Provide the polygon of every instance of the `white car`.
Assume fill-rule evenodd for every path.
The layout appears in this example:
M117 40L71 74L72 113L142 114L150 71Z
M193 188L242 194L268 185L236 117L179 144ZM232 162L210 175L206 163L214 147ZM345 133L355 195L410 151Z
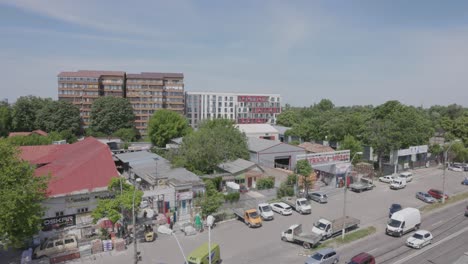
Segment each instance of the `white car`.
M394 177L392 176L388 176L390 175L386 176L379 177L379 181L386 183L391 183L393 181Z
M450 166L449 165L448 170L459 172L463 172L465 170L460 166L454 165L455 166Z
M406 242L406 245L413 248L419 249L431 243L432 243L433 236L432 235L429 231L423 230L419 230L412 235L414 236L409 237Z
M276 202L278 203L272 203L270 204L273 211L282 215L291 215L292 213L292 208L288 205L286 203L280 202Z

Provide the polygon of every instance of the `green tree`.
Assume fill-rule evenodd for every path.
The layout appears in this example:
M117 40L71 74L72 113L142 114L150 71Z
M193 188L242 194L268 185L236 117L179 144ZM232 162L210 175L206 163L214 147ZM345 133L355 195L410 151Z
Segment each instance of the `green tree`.
M296 111L292 109L289 109L282 112L282 113L278 115L277 120L277 124L280 125L288 127L291 127L296 124L299 123L300 119L299 113Z
M312 182L310 178L310 174L312 173L312 168L308 160L303 159L305 160L299 160L296 165L296 170L299 175L302 176L303 182L303 189L304 187L306 198L308 195L308 191L313 183Z
M8 135L11 130L12 123L12 119L11 114L12 116L12 110L8 103L4 102L0 102L0 137L4 137L8 136Z
M256 185L257 189L260 190L266 189L270 189L274 188L274 178L272 177L267 177L265 178L261 178L257 180Z
M40 202L46 199L47 187L49 176L34 176L34 167L19 158L19 153L17 149L4 140L0 140L0 177L0 245L6 248L11 246L17 248L22 247L27 240L32 238L40 229L41 220L44 213L44 208Z
M322 99L315 107L320 111L331 111L334 107L334 105L331 100L327 99Z
M294 194L294 185L296 184L297 180L297 175L293 174L290 175L289 174L286 181L281 183L280 186L277 191L277 197L280 198L288 196L293 196Z
M111 135L118 130L122 128L130 128L134 127L134 123L135 117L132 107L130 103L127 99L109 96L99 98L92 104L91 111L91 119L90 128L95 132L100 132L106 135Z
M126 183L124 179L120 177L112 178L108 186L108 190L111 195L116 196L112 199L103 199L99 200L97 208L92 212L93 221L96 222L103 217L107 217L114 223L121 218L121 210L130 211L131 213L133 206L133 196L135 192L135 207L137 211L142 200L143 192L139 190L135 191L135 187L133 185ZM122 187L122 193L121 190L121 185Z
M37 123L38 119L38 114L43 107L52 102L52 98L42 98L34 96L23 96L18 98L18 99L13 106L12 119L12 126L14 131L22 131L27 132L35 130L39 128Z
M163 109L155 112L151 118L149 122L148 130L148 134L153 144L159 147L165 147L166 145L171 139L184 136L190 131L190 127L185 117L173 111Z
M197 204L201 207L202 212L202 216L205 217L214 213L223 205L225 199L223 194L217 191L217 190L214 184L211 180L205 180L205 194L197 200Z
M66 101L53 101L46 104L38 111L37 116L37 124L39 128L47 132L55 131L59 131L59 132L67 130L76 135L81 134L81 127L82 121L80 116L80 112L78 107Z
M341 143L339 149L342 150L350 150L350 157L355 157L353 161L354 163L355 164L359 162L360 158L360 156L355 156L355 153L358 152L362 152L363 150L363 148L361 142L357 140L352 136L351 135L347 135Z
M217 119L207 121L201 124L198 130L185 136L180 147L172 158L177 165L181 165L198 174L210 173L217 169L217 165L225 161L234 160L238 158L248 159L249 155L246 138L244 134L234 127L232 121L224 119Z
M118 130L112 135L119 138L125 142L130 142L136 140L139 135L138 131L134 128L122 128Z
M47 137L34 134L27 136L17 136L9 137L5 139L8 142L12 145L17 146L24 146L43 145L47 145L52 144L52 138L48 136Z

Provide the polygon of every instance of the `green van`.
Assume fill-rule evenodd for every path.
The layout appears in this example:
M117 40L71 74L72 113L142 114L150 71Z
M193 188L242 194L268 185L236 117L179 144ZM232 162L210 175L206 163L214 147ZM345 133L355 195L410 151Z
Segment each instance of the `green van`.
M202 245L190 253L190 254L187 259L188 263L189 264L209 264L208 248L208 244L207 242ZM211 244L211 263L213 264L217 264L221 263L220 248L218 244L212 243Z

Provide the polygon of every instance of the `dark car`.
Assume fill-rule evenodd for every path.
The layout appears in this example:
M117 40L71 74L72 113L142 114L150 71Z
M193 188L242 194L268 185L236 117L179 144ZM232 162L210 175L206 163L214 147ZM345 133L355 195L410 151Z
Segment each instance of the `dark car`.
M465 211L465 216L468 216L468 206L466 206Z
M445 199L449 199L449 196L447 194L443 194L443 192L437 189L431 189L428 191L428 195L429 194L436 199L442 199L443 195L445 195Z
M468 177L467 177L460 183L463 185L468 185Z
M389 217L391 217L393 213L397 212L398 211L402 210L402 206L399 204L392 204L389 209Z
M362 252L355 256L350 260L351 261L346 263L350 264L376 264L374 256L364 252Z

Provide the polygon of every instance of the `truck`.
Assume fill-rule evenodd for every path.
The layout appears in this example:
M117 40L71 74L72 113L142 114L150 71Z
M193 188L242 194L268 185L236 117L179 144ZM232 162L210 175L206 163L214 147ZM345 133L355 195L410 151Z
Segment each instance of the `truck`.
M360 220L349 216L341 217L333 220L329 220L325 218L321 218L315 223L313 229L312 227L312 232L322 237L322 240L324 240L337 235L341 234L344 226L345 231L354 229L358 227L360 223Z
M306 198L284 197L283 197L282 202L283 202L292 207L293 209L301 214L310 214L311 212L311 206L309 202Z
M406 187L406 179L398 177L399 178L394 179L390 185L390 189L399 190L397 189L402 189Z
M262 225L262 220L256 209L249 209L245 210L241 208L238 208L233 210L234 214L236 215L238 219L244 222L247 226L251 228L256 227L261 227Z
M304 233L302 230L302 224L296 224L291 226L286 230L281 233L281 239L284 241L300 244L304 247L304 248L309 249L315 246L322 240L321 236L314 233Z
M263 221L264 220L273 220L274 218L274 214L270 205L266 203L262 203L258 204L258 211Z
M392 214L392 215L388 222L386 229L386 234L400 237L405 234L411 231L419 229L421 222L421 215L419 210L415 208L405 208L401 210Z
M372 190L375 186L372 182L373 181L363 178L361 178L361 180L355 183L349 185L349 189L355 192L360 192L368 190Z

